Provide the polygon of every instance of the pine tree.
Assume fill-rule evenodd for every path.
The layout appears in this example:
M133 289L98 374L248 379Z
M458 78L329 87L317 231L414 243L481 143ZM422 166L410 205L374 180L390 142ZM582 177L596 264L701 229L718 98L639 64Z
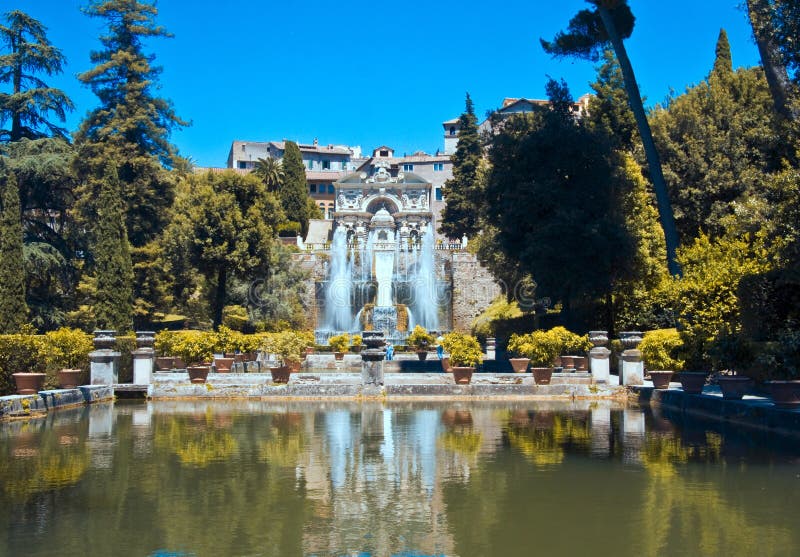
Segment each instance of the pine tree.
M0 40L8 51L0 57L0 83L10 83L12 87L11 93L0 93L0 122L11 121L10 129L0 131L0 136L14 142L24 138L34 139L46 136L43 127L53 136L67 137L66 130L49 119L49 113L53 113L62 124L65 120L67 111L73 110L73 104L63 91L50 87L34 74L43 73L49 76L61 73L65 59L62 53L49 42L46 35L46 28L38 21L21 11L14 10L5 14L6 25L0 25Z
M135 246L143 246L160 232L168 219L167 212L174 199L174 182L163 169L173 166L177 149L168 141L171 130L188 124L177 116L169 100L155 96L161 68L152 65L154 56L143 53L143 42L148 39L172 36L156 23L157 9L152 2L137 0L93 0L84 11L88 16L104 19L108 32L100 38L104 49L90 53L95 67L77 77L99 97L100 106L89 113L76 134L76 142L79 148L76 165L80 177L87 186L100 181L89 178L102 176L107 161L114 161L122 188L121 194L126 207L125 218L130 241ZM96 198L99 192L85 187L81 194L84 199ZM82 213L88 223L92 217L83 204Z
M590 100L588 114L586 118L587 125L593 130L607 135L614 148L632 151L639 140L635 119L629 105L627 93L620 67L612 50L606 50L603 54L603 62L597 69L597 80L590 85L594 91L594 95Z
M712 72L719 75L728 75L733 71L732 58L729 40L725 29L721 29L718 38L715 50L715 60Z
M134 277L128 240L124 220L124 208L119 194L120 187L116 169L110 161L106 166L102 181L99 185L99 195L94 206L96 215L92 232L92 249L93 269L96 282L96 291L93 311L98 326L102 328L111 328L120 331L128 331L132 328L133 296L132 290Z
M453 177L445 182L443 192L447 202L443 211L439 231L451 238L459 238L464 235L473 236L480 230L477 207L481 200L482 182L479 178L482 156L482 150L473 103L469 94L466 93L465 111L459 118L458 145L452 158L453 166Z
M23 267L23 234L18 189L15 175L7 170L4 162L0 159L0 181L2 181L2 205L0 212L0 333L5 334L19 332L21 326L25 324L28 313L25 296L25 275Z
M300 223L302 234L304 238L308 231L309 216L308 203L309 194L305 171L300 150L296 143L286 140L282 164L284 177L279 194L284 211L289 218Z

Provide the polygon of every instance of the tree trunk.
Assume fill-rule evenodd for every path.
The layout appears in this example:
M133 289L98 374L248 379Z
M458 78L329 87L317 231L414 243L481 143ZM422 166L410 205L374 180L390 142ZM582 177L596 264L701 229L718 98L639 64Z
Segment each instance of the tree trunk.
M663 174L659 155L655 145L643 105L633 69L622 40L617 30L609 9L598 3L597 8L610 39L620 65L630 106L635 118L645 152L656 197L659 217L665 237L667 256L667 263L670 274L681 276L681 270L676 258L676 252L678 244L678 235L665 180Z
M218 269L217 281L213 304L213 326L215 330L222 324L222 315L226 296L227 276L227 268L223 266Z
M767 0L747 0L748 14L752 29L776 112L787 120L792 121L797 118L790 105L789 98L790 83L787 71L780 50L773 37L773 26L770 15L771 8Z

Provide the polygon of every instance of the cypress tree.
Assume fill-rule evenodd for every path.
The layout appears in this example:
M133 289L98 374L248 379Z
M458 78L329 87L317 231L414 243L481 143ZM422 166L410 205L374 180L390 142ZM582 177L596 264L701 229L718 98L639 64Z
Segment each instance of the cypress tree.
M477 207L481 202L481 192L482 186L479 175L482 156L482 151L473 102L467 92L464 112L459 119L458 144L452 159L453 163L453 177L445 182L443 192L446 199L446 205L442 213L442 220L439 231L451 238L458 238L464 235L473 236L480 230Z
M720 31L715 51L715 60L712 72L718 75L728 75L733 72L731 50L727 35L725 29L720 29Z
M96 215L92 232L94 271L96 279L96 290L94 310L97 325L103 328L111 328L121 331L131 330L132 325L133 281L134 277L124 216L125 212L120 193L120 186L116 168L112 163L107 163L103 177L99 185L99 196L95 205Z
M284 175L283 183L279 193L283 208L289 219L299 222L303 236L307 235L309 218L307 200L309 196L305 171L300 150L296 143L286 140L282 164Z
M4 182L2 190L2 209L0 213L0 334L17 333L25 323L28 312L25 296L25 275L23 265L23 235L18 187L14 174L6 170L5 163L0 160L0 179Z

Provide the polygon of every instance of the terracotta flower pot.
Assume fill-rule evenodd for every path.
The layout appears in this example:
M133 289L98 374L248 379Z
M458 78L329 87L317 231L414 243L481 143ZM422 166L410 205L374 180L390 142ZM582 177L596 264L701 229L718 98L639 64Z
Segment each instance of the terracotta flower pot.
M187 366L187 372L189 376L190 382L196 384L205 383L208 375L210 371L210 366L206 365L198 365L196 366Z
M788 381L769 381L773 402L776 407L784 409L793 409L800 408L800 380L792 380Z
M535 383L538 385L548 385L550 384L553 372L553 367L532 367L531 371L534 377Z
M421 361L425 361L428 355L428 352L426 351L417 351L417 356L420 362Z
M659 389L661 390L668 389L670 381L674 373L673 371L650 371L649 374L653 383L655 389Z
M565 370L569 369L573 369L575 368L573 356L561 356L561 365Z
M75 389L79 384L82 371L81 369L71 368L67 368L57 371L57 379L59 386L63 389Z
M235 358L231 357L227 357L223 358L215 358L214 361L215 368L217 373L230 373L233 365L235 362Z
M335 360L340 361L338 360L343 360L344 356L344 352L334 352Z
M17 388L17 394L22 395L29 395L36 394L41 390L47 374L41 373L14 373L13 376L15 380Z
M745 376L719 376L718 381L724 399L733 400L740 400L746 394L752 385L752 379Z
M681 383L683 391L688 394L701 394L706 380L706 372L681 372L679 375L679 379Z
M171 370L175 368L175 357L156 357L155 360L156 367L158 371L167 371Z
M510 358L509 361L513 369L514 373L525 373L527 370L530 360L531 359L525 358Z
M273 383L282 384L288 383L290 377L291 371L288 366L282 366L270 368L270 371L272 378Z
M577 371L582 372L588 372L588 358L580 356L573 357L573 362Z
M447 373L452 371L452 369L450 365L450 358L446 356L442 357L440 361L442 366L443 371Z
M285 366L289 368L290 372L294 373L300 371L302 364L300 360L287 359L284 362Z
M461 367L455 366L451 368L453 374L454 380L456 384L470 384L472 375L475 369L474 367Z

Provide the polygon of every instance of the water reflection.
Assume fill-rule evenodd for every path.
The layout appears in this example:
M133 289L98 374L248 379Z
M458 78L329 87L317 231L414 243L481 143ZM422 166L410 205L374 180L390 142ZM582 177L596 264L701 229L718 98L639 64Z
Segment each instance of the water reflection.
M48 555L55 543L63 554L81 554L89 531L95 554L147 555L162 550L201 555L530 555L534 546L537 553L619 555L715 554L793 554L800 543L791 517L800 488L800 450L794 442L687 420L684 416L595 403L516 405L480 404L343 404L328 406L258 402L226 403L180 401L107 405L56 413L44 419L0 425L0 535L7 540L11 554ZM630 536L611 535L617 525L624 525Z

